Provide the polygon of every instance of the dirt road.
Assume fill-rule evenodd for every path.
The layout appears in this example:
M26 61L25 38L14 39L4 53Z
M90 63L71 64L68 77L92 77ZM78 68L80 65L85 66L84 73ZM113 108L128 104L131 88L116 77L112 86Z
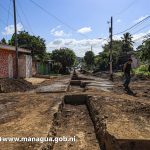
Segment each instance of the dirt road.
M102 79L86 75L87 76L81 75L79 72L78 77L70 81L70 77L60 77L59 80L48 80L39 82L35 81L41 89L42 86L50 86L50 91L54 84L55 85L59 83L65 87L66 90L62 92L56 92L55 91L36 93L36 90L27 92L3 93L0 94L0 137L45 137L50 136L54 137L61 136L75 136L77 141L73 143L57 142L50 148L49 144L52 145L52 143L28 142L0 142L0 150L36 150L44 148L58 150L70 149L85 150L91 149L96 150L96 149L109 150L121 150L119 149L128 150L148 150L150 145L150 121L150 106L148 84L149 81L143 82L139 81L134 84L133 88L142 92L136 97L130 96L123 93L117 89L116 85L106 79ZM70 101L73 101L81 103L83 93L87 99L80 105L72 104L64 104L64 95L72 95ZM140 83L143 89L140 91ZM63 106L60 112L60 106L63 105ZM57 118L56 114L61 114ZM116 87L116 91L112 90ZM57 86L55 86L56 90L57 91ZM66 88L68 84L69 88Z

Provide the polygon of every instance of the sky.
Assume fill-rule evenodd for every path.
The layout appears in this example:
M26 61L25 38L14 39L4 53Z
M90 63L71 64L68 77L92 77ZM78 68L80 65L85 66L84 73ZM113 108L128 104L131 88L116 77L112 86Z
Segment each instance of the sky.
M46 40L47 51L51 52L53 50L58 48L65 47L71 48L75 52L77 56L84 56L86 51L91 50L91 46L94 53L97 54L102 51L102 46L108 42L105 39L109 38L109 22L112 15L113 17L113 34L123 31L133 25L150 15L150 0L16 0L17 14L17 30L20 31L24 30L28 32L33 35L40 36ZM13 17L13 7L12 0L0 0L0 39L4 38L9 40L14 32ZM150 32L150 18L132 30L128 30L133 36L133 40L135 40L135 49L143 40L138 38ZM113 39L119 39L123 34L118 34L120 35L113 36ZM36 2L37 6L32 2Z

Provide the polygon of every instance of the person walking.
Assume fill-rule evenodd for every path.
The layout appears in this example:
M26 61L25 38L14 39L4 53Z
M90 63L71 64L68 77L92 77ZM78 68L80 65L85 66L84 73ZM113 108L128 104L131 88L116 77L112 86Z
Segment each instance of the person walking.
M129 87L130 82L131 78L131 72L132 66L131 68L132 60L130 57L126 63L125 63L123 67L124 77L125 78L124 82L123 86L124 84L124 90L128 92L130 92L131 91Z

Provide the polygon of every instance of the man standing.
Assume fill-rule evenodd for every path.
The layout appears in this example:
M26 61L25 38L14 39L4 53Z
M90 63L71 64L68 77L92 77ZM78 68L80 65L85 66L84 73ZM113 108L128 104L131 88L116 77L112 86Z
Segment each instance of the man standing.
M131 76L131 74L130 74L132 67L131 69L132 60L130 57L127 62L124 64L123 69L125 79L124 82L123 86L124 84L124 89L128 92L130 92L131 91L129 87Z

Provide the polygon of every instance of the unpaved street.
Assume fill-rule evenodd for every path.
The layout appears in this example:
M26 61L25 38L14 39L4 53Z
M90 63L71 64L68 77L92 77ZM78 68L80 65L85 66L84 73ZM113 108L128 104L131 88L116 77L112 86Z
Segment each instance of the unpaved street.
M100 149L105 150L119 150L121 149L126 150L130 149L135 150L148 150L150 145L150 129L149 125L150 115L150 105L149 96L145 96L148 86L145 85L146 89L140 91L142 92L135 97L119 92L119 86L106 79L103 79L89 75L83 75L77 72L77 75L63 77L59 77L59 79L48 79L39 81L35 79L33 81L37 88L26 92L2 93L0 95L0 137L50 137L73 136L77 137L75 142L42 143L38 142L0 142L0 150L39 150L52 149L56 150L73 149L96 150ZM133 85L134 91L139 90L141 81L137 81L137 83ZM148 81L143 81L142 85L144 88L144 83L148 85ZM117 91L113 91L115 87ZM69 97L67 101L66 96Z

